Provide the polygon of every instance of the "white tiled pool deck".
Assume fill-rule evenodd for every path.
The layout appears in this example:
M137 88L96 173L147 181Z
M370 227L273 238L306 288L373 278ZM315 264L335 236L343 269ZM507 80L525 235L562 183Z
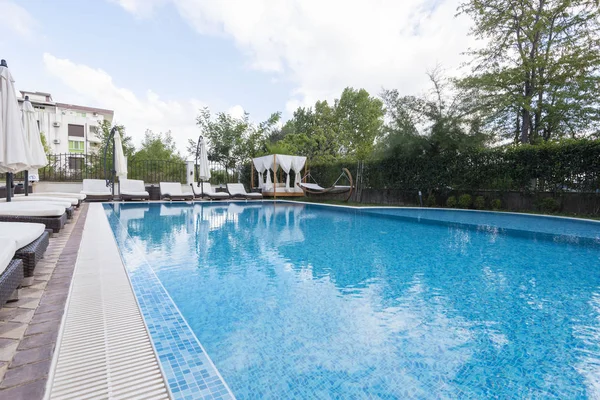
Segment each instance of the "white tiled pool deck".
M102 204L93 202L89 207L66 310L46 392L48 399L110 398L121 399L234 399L233 395L164 288L144 258L144 254L135 252L137 260L143 260L142 267L128 268L123 262ZM122 230L118 234L127 234Z

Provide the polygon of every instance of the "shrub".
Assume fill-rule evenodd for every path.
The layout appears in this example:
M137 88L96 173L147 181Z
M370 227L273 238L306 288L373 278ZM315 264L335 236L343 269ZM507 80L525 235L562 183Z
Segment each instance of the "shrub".
M435 196L431 193L430 193L427 198L426 201L426 205L429 207L434 207L438 204L436 204L436 200Z
M559 202L555 199L551 197L546 197L539 202L539 208L542 212L547 213L553 213L559 211L560 207L560 206Z
M459 208L467 209L471 207L472 203L472 199L471 195L467 194L464 194L460 196L458 200L458 204Z
M501 200L496 198L497 199L493 199L490 204L491 204L491 208L494 210L500 210L501 208Z
M474 200L473 204L474 208L480 210L485 208L485 198L482 196L477 196Z
M450 196L446 201L446 206L452 208L456 207L457 203L456 197L454 196Z

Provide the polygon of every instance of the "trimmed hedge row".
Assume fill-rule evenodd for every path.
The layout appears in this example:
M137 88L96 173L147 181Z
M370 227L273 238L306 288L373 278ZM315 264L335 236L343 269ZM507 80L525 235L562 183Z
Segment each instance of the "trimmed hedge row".
M525 145L476 150L455 155L440 154L436 155L421 154L412 156L365 161L362 168L362 188L418 190L427 191L461 190L540 191L553 192L570 191L593 192L600 188L600 140L568 140L566 141L545 143L541 145ZM342 167L348 167L355 176L359 165L354 161L345 160L332 164L321 164L309 165L311 174L322 186L332 185L340 174Z

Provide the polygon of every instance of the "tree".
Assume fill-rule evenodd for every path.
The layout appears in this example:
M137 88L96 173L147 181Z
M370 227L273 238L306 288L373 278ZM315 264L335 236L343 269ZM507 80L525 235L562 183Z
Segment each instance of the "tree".
M480 111L485 117L485 122L501 131L505 137L513 137L515 142L529 143L563 137L597 133L600 126L599 98L600 92L600 14L596 0L467 0L459 8L459 12L470 16L475 22L472 35L486 43L482 47L469 52L473 57L471 74L460 82L461 86L480 99Z
M346 157L364 159L371 155L376 140L382 133L384 111L382 101L370 96L365 89L356 90L352 88L345 88L341 96L331 105L326 101L317 101L312 108L299 107L294 113L293 117L283 126L280 135L284 137L275 143L288 149L292 154L305 155L313 162L327 162Z
M345 88L339 100L336 100L334 108L336 118L339 124L339 131L344 148L345 155L353 156L361 160L371 155L375 141L381 134L381 129L383 125L383 118L384 114L382 101L369 95L365 89L356 90L351 88Z
M379 144L379 151L386 155L397 156L403 154L413 154L423 153L433 156L442 154L453 155L475 148L482 148L492 137L481 130L480 118L476 110L476 105L467 92L459 90L453 86L451 81L443 75L439 66L427 73L433 88L422 97L408 96L401 96L397 90L384 90L382 95L386 108L388 123L385 127L383 137Z
M134 161L140 161L145 160L156 161L160 160L165 161L177 161L181 162L185 161L176 149L176 145L170 130L165 133L155 133L148 129L146 132L140 148L133 156Z
M201 134L207 139L209 148L208 155L209 159L222 164L227 170L231 170L257 156L266 152L266 138L274 135L277 130L277 125L281 117L281 113L273 113L267 120L255 125L250 122L248 112L241 118L236 118L227 113L219 112L213 117L208 108L203 108L197 118L197 124L201 130ZM192 139L188 139L187 152L192 156L196 155L197 142Z
M40 131L40 137L43 148L46 155L50 155L51 154L51 150L47 142L45 135L43 131Z
M110 132L113 127L109 121L105 120L101 121L98 121L98 131L96 135L101 140L101 145L97 147L92 148L91 153L97 155L104 157L104 150L110 136ZM115 126L120 134L125 156L127 158L133 155L135 151L135 148L132 142L132 137L127 135L124 125L115 125ZM110 160L112 160L112 142L108 149L107 154Z

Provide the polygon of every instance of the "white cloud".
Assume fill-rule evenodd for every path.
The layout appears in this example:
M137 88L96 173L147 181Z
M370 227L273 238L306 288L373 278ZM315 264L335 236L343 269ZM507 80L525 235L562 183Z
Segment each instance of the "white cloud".
M110 0L111 2L119 4L122 7L129 12L140 18L148 17L151 16L155 8L167 2L169 0Z
M299 105L313 104L317 99L333 99L346 86L363 87L377 95L382 87L397 88L403 93L414 93L423 90L428 83L424 72L441 62L448 71L455 71L461 62L461 52L465 51L472 40L467 37L469 19L454 16L460 0L375 0L371 1L325 0L231 0L225 1L203 0L170 0L180 13L200 34L229 36L247 56L251 67L283 77L293 82L296 86L286 107L288 111ZM157 1L149 7L158 7Z
M7 0L0 0L0 36L3 36L2 33L7 32L15 33L22 37L29 38L33 37L34 30L37 24L35 20L25 9L11 1Z
M245 112L244 108L240 105L234 105L227 111L231 116L237 119L240 119L244 117Z
M48 71L70 89L80 102L86 105L110 109L115 111L115 121L126 126L128 134L132 136L136 144L140 143L147 128L157 132L166 132L170 129L181 153L185 156L185 147L188 138L197 138L199 131L195 124L195 119L199 109L207 105L198 99L191 99L179 101L161 99L159 95L149 89L142 98L128 89L117 86L107 72L81 64L77 64L68 59L61 59L45 52L43 58L44 66Z

